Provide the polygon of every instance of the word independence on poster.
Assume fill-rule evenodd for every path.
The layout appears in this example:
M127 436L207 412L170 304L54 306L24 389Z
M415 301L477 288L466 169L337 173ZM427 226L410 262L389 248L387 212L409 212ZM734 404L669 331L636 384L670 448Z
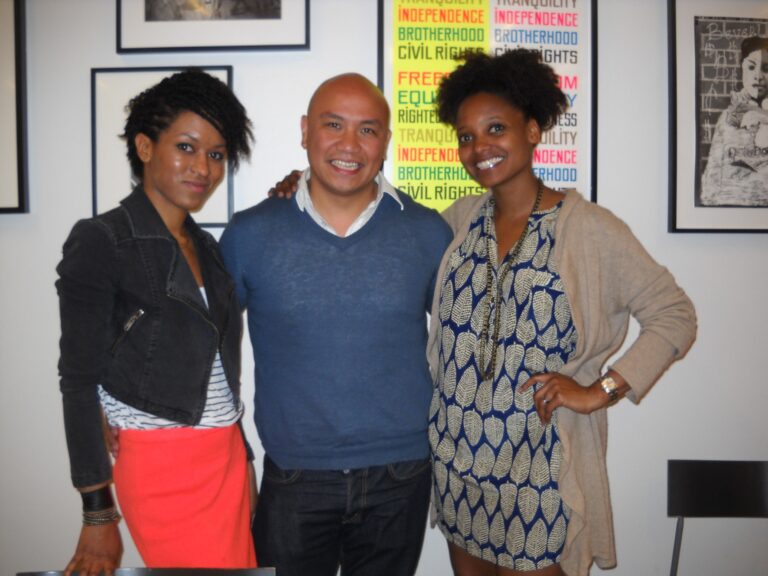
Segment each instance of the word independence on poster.
M545 134L535 152L534 171L547 185L556 188L576 188L594 199L593 180L593 9L591 0L380 0L383 4L383 34L381 52L383 89L392 107L392 138L385 172L393 184L421 203L442 211L459 197L485 192L469 176L459 162L455 132L437 121L434 103L440 80L458 65L457 57L466 50L480 50L493 54L521 47L539 51L544 61L555 69L570 106L555 128Z

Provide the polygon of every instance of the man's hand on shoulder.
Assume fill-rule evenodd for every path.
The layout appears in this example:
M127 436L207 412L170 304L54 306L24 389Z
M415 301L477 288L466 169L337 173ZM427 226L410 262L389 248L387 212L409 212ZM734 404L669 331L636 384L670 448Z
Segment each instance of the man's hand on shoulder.
M302 173L300 170L293 170L281 180L276 183L268 192L268 196L289 199L298 191L298 182Z

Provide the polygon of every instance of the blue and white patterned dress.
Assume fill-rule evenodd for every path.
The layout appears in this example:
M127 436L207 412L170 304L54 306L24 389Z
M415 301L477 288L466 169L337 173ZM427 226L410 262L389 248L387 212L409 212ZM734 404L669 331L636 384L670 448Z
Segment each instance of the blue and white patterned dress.
M556 410L550 424L544 426L536 413L532 389L522 393L516 389L534 373L559 371L575 349L577 337L563 285L553 262L554 230L560 205L530 215L528 232L515 261L505 274L510 253L502 264L501 311L494 375L483 381L478 363L485 362L484 371L489 371L492 354L496 297L488 308L487 293L498 294L498 269L492 268L489 287L487 266L497 261L492 201L488 202L471 225L466 239L451 255L441 286L439 318L441 326L438 378L430 412L429 434L434 463L434 492L438 526L449 541L475 556L505 567L521 570L539 569L558 562L564 545L569 512L561 500L557 484L561 455ZM487 323L489 337L481 338L481 332Z

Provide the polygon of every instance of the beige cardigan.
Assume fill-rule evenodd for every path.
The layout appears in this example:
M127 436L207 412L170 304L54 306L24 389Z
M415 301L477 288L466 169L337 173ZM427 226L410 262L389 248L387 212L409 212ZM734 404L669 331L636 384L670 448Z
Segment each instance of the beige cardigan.
M610 366L625 378L631 388L628 397L636 404L673 361L683 356L694 340L696 328L695 308L668 270L654 261L623 222L606 209L586 201L574 190L566 194L556 225L554 259L570 303L578 340L574 356L560 371L587 387L599 377L607 359L619 349L625 339L630 315L638 321L641 329L637 340ZM568 409L560 409L557 419L564 449L558 484L562 497L572 512L561 562L563 570L570 576L586 576L593 561L602 568L615 567L616 559L606 464L607 417L605 408L584 416ZM442 260L437 279L440 288L450 254L464 241L470 224L488 198L487 194L459 199L443 215L454 231L455 237ZM440 289L436 289L433 300L428 348L428 357L433 375L437 374Z

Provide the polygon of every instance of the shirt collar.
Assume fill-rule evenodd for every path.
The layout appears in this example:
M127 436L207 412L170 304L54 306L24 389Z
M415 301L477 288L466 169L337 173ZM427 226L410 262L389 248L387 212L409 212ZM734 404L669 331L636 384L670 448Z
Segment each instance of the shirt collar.
M377 186L377 193L376 197L363 211L358 217L347 232L347 236L352 234L364 226L370 219L380 203L385 194L393 198L400 207L400 211L404 210L404 206L398 195L397 191L380 172L375 179ZM308 167L302 174L298 182L295 198L298 207L302 212L306 212L315 222L323 228L336 235L336 232L325 221L315 208L309 193L308 184L311 173Z
M308 183L311 173L310 167L303 171L298 183L298 189L296 195L296 200L300 210L305 211L308 206L314 207L308 189ZM398 195L397 191L381 172L374 178L377 185L377 196L374 202L379 203L384 193L392 197L400 207L401 211L404 210L404 206Z

